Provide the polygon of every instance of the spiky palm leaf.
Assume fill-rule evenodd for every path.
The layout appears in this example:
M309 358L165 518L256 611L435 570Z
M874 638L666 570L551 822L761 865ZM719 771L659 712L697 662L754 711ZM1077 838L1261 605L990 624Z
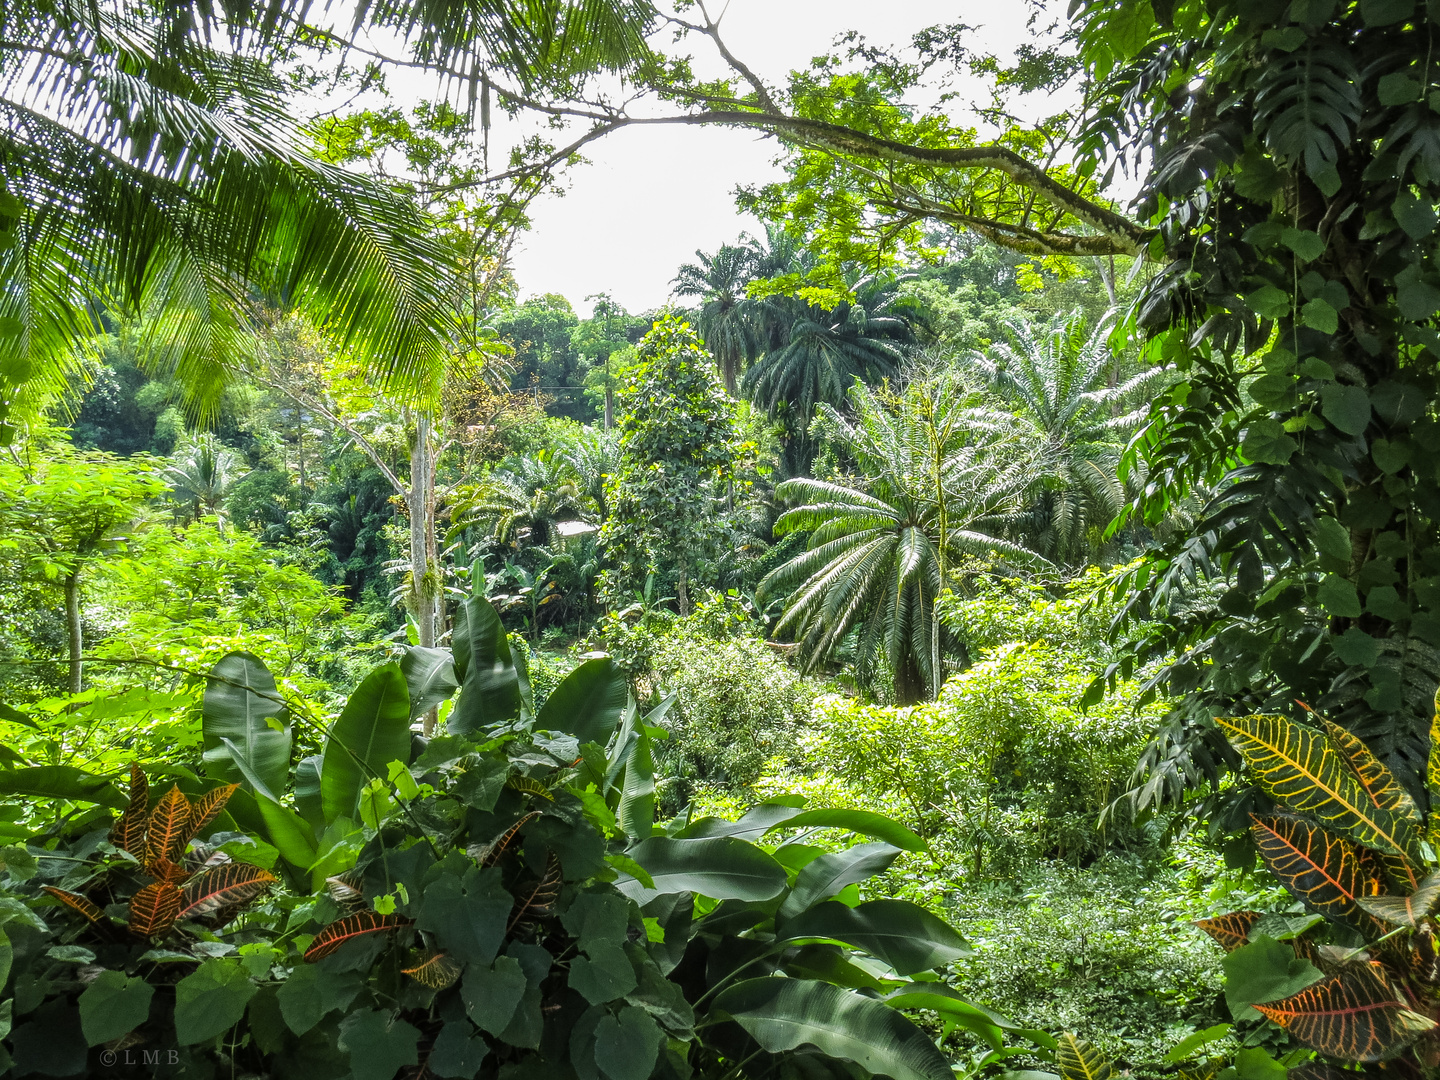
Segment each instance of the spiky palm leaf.
M697 250L698 263L682 265L672 283L677 296L698 298L701 302L697 317L697 328L715 359L727 391L733 396L737 391L739 373L743 365L754 358L760 345L759 330L755 318L755 304L747 296L746 285L753 278L759 251L753 240L742 237L740 244L722 245L713 256Z
M214 403L228 367L246 352L246 310L255 300L306 309L384 378L415 386L446 355L448 330L444 313L445 261L416 210L377 182L313 160L303 150L273 66L304 32L300 4L225 4L219 13L210 5L139 5L107 0L75 6L18 0L0 7L0 438L9 410L39 405L61 386L106 318L123 313L144 315L149 361L174 371L195 407ZM356 21L401 30L424 63L473 67L497 61L527 78L560 77L637 53L650 8L637 0L514 5L486 0L461 5L382 0L358 5Z
M747 371L743 384L747 396L773 415L786 406L795 414L799 431L805 429L818 404L840 407L855 381L870 383L896 374L917 343L917 328L924 324L924 312L910 299L899 295L899 279L891 275L869 277L851 285L855 300L843 302L830 310L819 309L796 297L776 297L765 301L764 311L756 317L772 325L767 335L773 344Z
M957 358L961 371L980 382L994 398L994 405L974 410L970 423L987 430L1013 433L1028 445L1042 487L1025 514L1011 522L1012 531L1052 558L1069 562L1085 557L1089 530L1107 524L1123 508L1127 496L1118 478L1118 463L1129 435L1139 428L1148 410L1147 394L1165 376L1153 369L1120 384L1115 378L1115 363L1107 344L1109 328L1104 322L1092 329L1078 312L1042 327L1019 321L1007 324L1011 340L992 346L988 353L973 352Z
M578 477L571 456L543 450L535 456L521 456L509 459L462 497L453 512L455 524L451 536L476 525L485 528L495 544L504 545L517 541L523 531L527 545L545 547L553 539L555 526L564 521L583 520L589 511L586 498L577 484Z

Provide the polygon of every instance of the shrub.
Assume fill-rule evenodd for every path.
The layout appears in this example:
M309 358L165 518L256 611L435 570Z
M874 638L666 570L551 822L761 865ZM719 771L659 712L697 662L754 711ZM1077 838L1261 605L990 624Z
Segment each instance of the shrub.
M281 698L266 667L252 654L230 654L211 671L203 707L207 784L188 774L155 801L145 771L133 767L128 796L100 775L24 767L0 771L0 791L43 799L51 809L3 853L6 889L0 891L0 961L15 990L0 1012L0 1071L48 1075L126 1073L120 1049L161 1050L173 1075L388 1079L414 1068L436 1076L574 1077L615 1080L731 1075L857 1075L856 1069L919 1080L953 1080L951 1065L906 1012L927 1011L977 1034L999 1062L1012 1035L1047 1053L1055 1041L974 1008L939 975L967 946L941 918L902 900L857 901L854 887L924 842L903 826L868 813L805 810L793 799L761 804L735 822L713 818L656 826L652 747L661 730L626 704L625 675L606 657L586 659L535 710L493 607L472 596L451 651L414 648L364 679L327 732L323 754L291 764L294 725L314 720ZM409 726L440 702L448 732L417 747ZM827 852L808 841L818 832L864 835L874 841Z
M795 754L795 736L810 720L814 697L806 681L755 634L755 625L744 603L734 596L711 595L687 618L677 620L649 646L649 683L657 693L673 692L677 699L661 724L671 735L657 751L668 781L664 796L668 808L679 810L699 784L742 790L753 785L771 760L790 762Z

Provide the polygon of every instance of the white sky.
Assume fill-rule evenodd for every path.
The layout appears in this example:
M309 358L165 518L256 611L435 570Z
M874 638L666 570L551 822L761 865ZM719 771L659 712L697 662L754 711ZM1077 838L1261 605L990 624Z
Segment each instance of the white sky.
M555 292L565 296L583 317L591 311L585 297L605 290L633 313L660 306L670 297L670 282L680 264L693 261L696 248L709 252L745 231L761 232L758 222L737 212L732 194L737 186L781 178L773 163L777 145L752 133L716 128L654 127L624 129L589 145L583 152L591 164L572 170L569 191L562 197L547 197L532 207L533 228L518 242L512 264L523 297ZM975 27L971 48L1008 57L1027 36L1028 4L1011 0L731 0L720 27L730 51L772 85L781 85L787 72L828 49L836 34L854 29L878 45L905 45L919 28L960 21ZM686 44L703 76L720 75L721 67L702 63L714 55L707 40L694 35ZM987 96L978 83L953 109ZM415 91L433 93L433 85Z

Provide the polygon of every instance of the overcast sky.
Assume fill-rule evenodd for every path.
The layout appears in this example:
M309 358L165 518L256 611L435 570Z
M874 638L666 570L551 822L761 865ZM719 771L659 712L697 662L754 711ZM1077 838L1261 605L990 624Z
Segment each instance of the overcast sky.
M589 145L583 152L591 163L572 170L566 195L546 198L532 208L533 228L520 239L512 259L522 298L551 292L565 296L583 316L591 311L586 296L605 291L634 313L663 305L670 296L670 282L680 264L693 260L696 249L711 251L745 231L760 233L759 223L735 210L735 187L779 178L776 143L746 131L676 127L624 129ZM721 22L722 35L733 54L773 85L782 84L788 71L827 51L836 35L854 29L876 44L905 45L919 28L961 21L975 28L972 49L1010 57L1016 45L1030 36L1026 24L1030 5L1012 0L732 0ZM707 40L693 37L686 47L696 56L698 74L713 78L724 71ZM431 97L434 84L420 85L401 74L391 83L402 105L408 92ZM963 111L963 102L985 100L986 90L977 81L951 111ZM504 143L505 133L497 121L494 144Z

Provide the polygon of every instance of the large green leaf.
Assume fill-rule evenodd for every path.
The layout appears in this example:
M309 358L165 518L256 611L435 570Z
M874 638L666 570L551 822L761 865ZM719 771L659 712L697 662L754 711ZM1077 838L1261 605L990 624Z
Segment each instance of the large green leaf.
M505 632L497 612L484 597L474 596L463 602L465 632L463 642L468 649L460 695L448 719L449 731L461 734L476 732L489 726L515 720L522 710L518 675ZM457 671L462 665L457 661Z
M888 868L900 853L899 849L885 842L856 846L839 852L822 855L812 860L799 871L795 884L777 914L781 920L793 918L820 901L830 898L849 885L863 881Z
M758 841L769 831L801 813L801 807L794 804L801 801L799 797L791 796L767 801L754 806L738 819L733 821L716 817L705 817L694 820L676 835L685 838L698 838L716 836L731 836L750 841Z
M228 804L237 820L254 830L256 816L263 825L260 830L268 842L278 850L282 858L298 869L308 869L314 862L318 854L315 832L304 818L294 810L282 804L267 791L257 787L253 795L243 791L236 791ZM254 775L247 776L254 787ZM242 765L242 774L248 771Z
M387 765L393 760L408 761L410 746L410 702L405 678L398 664L389 663L371 672L352 693L341 715L332 726L326 743L321 772L321 801L325 822L330 823L341 817L355 817L361 788L373 777L387 777Z
M249 1000L259 989L238 961L226 959L210 959L176 985L174 1017L177 1043L187 1045L201 1042L214 1038L240 1021Z
M91 1046L117 1039L132 1031L147 1020L154 990L143 978L127 976L122 970L103 970L86 988L78 1000L81 1024L87 1044Z
M754 845L734 838L680 839L656 836L643 841L630 849L629 855L651 875L655 887L650 890L632 878L619 886L641 905L647 903L657 895L690 892L720 900L764 901L777 896L788 883L784 867L770 855Z
M810 1044L829 1057L853 1061L871 1073L902 1080L954 1080L950 1066L927 1035L897 1011L880 1002L825 983L785 978L758 978L739 982L715 998L714 1009L728 1014L769 1053L780 1053Z
M925 841L907 827L882 815L867 811L842 808L829 808L801 812L771 826L767 832L783 828L837 828L866 835L908 851L924 851L926 847Z
M962 937L944 921L917 905L901 900L874 900L853 908L836 901L827 901L782 924L779 941L832 940L866 951L889 965L904 976L943 966L971 951Z
M303 758L296 766L294 776L294 799L296 808L308 823L318 832L323 831L326 824L321 796L321 772L323 761L323 755L315 754Z
M412 719L420 717L451 696L460 686L450 650L408 646L400 661L400 668L405 677L410 703L410 715Z
M122 810L128 805L128 798L108 780L71 766L58 765L33 767L0 772L0 795L21 795L47 799L60 799L94 803Z
M1423 862L1419 848L1421 836L1415 824L1397 812L1375 805L1344 757L1321 732L1296 724L1282 716L1217 717L1216 723L1244 755L1256 782L1271 796L1296 811L1311 816L1327 828L1368 847L1405 857L1417 866Z
M638 730L625 759L620 798L617 807L617 819L620 829L628 836L638 841L650 836L654 828L655 794L656 790L650 732L642 721L634 725Z
M257 783L277 798L285 790L290 768L291 734L284 705L271 674L259 658L247 652L233 652L220 659L208 676L202 709L202 731L207 772L215 778L252 788Z
M615 731L626 705L628 688L625 674L609 656L587 659L567 675L550 694L535 721L535 728L574 735L581 743L607 744Z

